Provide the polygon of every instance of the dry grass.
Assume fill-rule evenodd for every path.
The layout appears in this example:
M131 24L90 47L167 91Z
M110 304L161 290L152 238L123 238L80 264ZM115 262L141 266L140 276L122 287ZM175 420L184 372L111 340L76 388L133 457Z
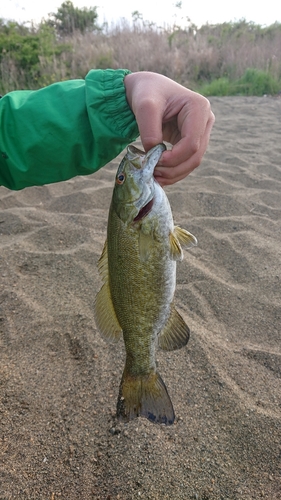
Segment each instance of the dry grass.
M201 82L209 81L226 76L232 79L240 78L248 68L254 68L271 73L274 78L281 79L281 60L278 56L281 51L281 26L274 24L268 32L243 22L232 25L206 26L197 31L192 27L185 30L174 29L168 30L158 30L154 27L144 26L130 26L125 22L114 27L107 33L76 35L69 40L74 49L71 55L72 68L71 78L78 74L85 74L90 68L123 67L136 71L146 70L159 72L184 84L196 86Z
M194 89L198 89L202 84L224 77L234 80L240 78L249 67L267 72L279 82L281 78L281 60L278 55L281 51L281 24L277 23L265 29L244 21L211 26L207 25L199 29L191 25L184 30L176 27L163 29L140 22L132 26L125 21L94 33L81 34L77 33L70 37L55 41L57 46L64 44L64 48L59 55L40 54L36 70L29 74L25 71L21 71L9 54L2 55L0 70L2 85L5 92L14 88L36 88L63 79L84 77L90 68L127 68L133 71L145 70L158 72Z

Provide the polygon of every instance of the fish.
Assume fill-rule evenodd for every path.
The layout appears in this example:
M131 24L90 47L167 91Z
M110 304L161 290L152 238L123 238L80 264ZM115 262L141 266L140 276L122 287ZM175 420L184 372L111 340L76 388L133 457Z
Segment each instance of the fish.
M132 145L127 146L127 151L118 168L109 211L107 229L107 238L98 265L103 284L96 297L94 307L94 316L97 327L104 338L115 342L123 336L126 354L125 365L120 385L117 403L117 420L127 422L138 417L144 417L154 423L173 425L175 418L174 408L166 387L156 367L156 347L168 352L185 346L189 340L190 330L175 306L174 295L176 284L176 264L183 259L183 249L197 244L196 238L186 230L174 225L172 213L169 201L164 190L154 177L154 169L166 148L165 143L160 143L146 153Z

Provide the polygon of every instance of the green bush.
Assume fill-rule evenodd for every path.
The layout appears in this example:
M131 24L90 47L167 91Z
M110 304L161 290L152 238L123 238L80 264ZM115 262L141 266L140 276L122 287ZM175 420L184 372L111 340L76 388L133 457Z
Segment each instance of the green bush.
M205 84L199 89L202 94L207 97L208 96L225 96L230 95L230 83L228 78L221 78L213 80L210 84Z
M261 70L250 68L248 68L239 80L231 81L227 78L222 78L216 79L211 82L200 87L199 90L204 96L220 96L243 95L253 95L260 96L269 94L270 95L274 95L281 91L281 82L279 82L270 74Z
M271 95L276 94L281 90L281 86L279 82L275 79L267 72L252 68L248 68L245 72L241 78L236 82L236 91L244 95L254 95L261 96L267 94Z
M180 28L174 24L169 27L159 27L144 20L138 11L133 12L133 24L124 21L110 27L105 23L101 28L96 24L97 16L96 7L77 9L70 0L65 0L57 11L37 25L31 23L22 25L11 21L0 20L0 94L17 89L35 89L57 81L74 78L83 78L91 68L127 68L133 71L152 71L164 74L185 86L209 96L277 94L281 89L281 60L280 56L281 36L281 23L276 23L266 28L241 20L237 22L214 25L207 24L199 28L189 21L185 28Z

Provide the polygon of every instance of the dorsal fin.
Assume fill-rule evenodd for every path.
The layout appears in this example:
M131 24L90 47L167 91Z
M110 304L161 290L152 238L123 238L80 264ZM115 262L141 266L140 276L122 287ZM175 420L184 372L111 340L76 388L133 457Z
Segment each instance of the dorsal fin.
M158 344L161 349L168 351L176 350L181 348L185 346L189 340L190 332L189 328L186 324L182 317L175 308L173 303L171 309L170 315L165 326L158 336Z
M112 301L111 296L108 279L108 264L107 243L106 241L100 258L98 264L98 268L104 283L96 297L94 305L94 315L96 324L102 336L111 341L117 341L121 337L122 331L115 312Z
M104 283L107 282L108 282L108 257L107 244L107 240L106 240L100 257L98 261L98 270L102 279Z

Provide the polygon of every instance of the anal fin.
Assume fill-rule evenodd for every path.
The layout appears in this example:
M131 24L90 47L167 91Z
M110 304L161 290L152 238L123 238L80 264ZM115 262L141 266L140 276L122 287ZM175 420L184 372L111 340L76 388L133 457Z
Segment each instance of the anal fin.
M175 308L172 303L170 315L165 326L158 336L158 344L161 349L168 351L176 350L181 348L185 346L189 340L190 334L190 329L186 324L182 317Z

